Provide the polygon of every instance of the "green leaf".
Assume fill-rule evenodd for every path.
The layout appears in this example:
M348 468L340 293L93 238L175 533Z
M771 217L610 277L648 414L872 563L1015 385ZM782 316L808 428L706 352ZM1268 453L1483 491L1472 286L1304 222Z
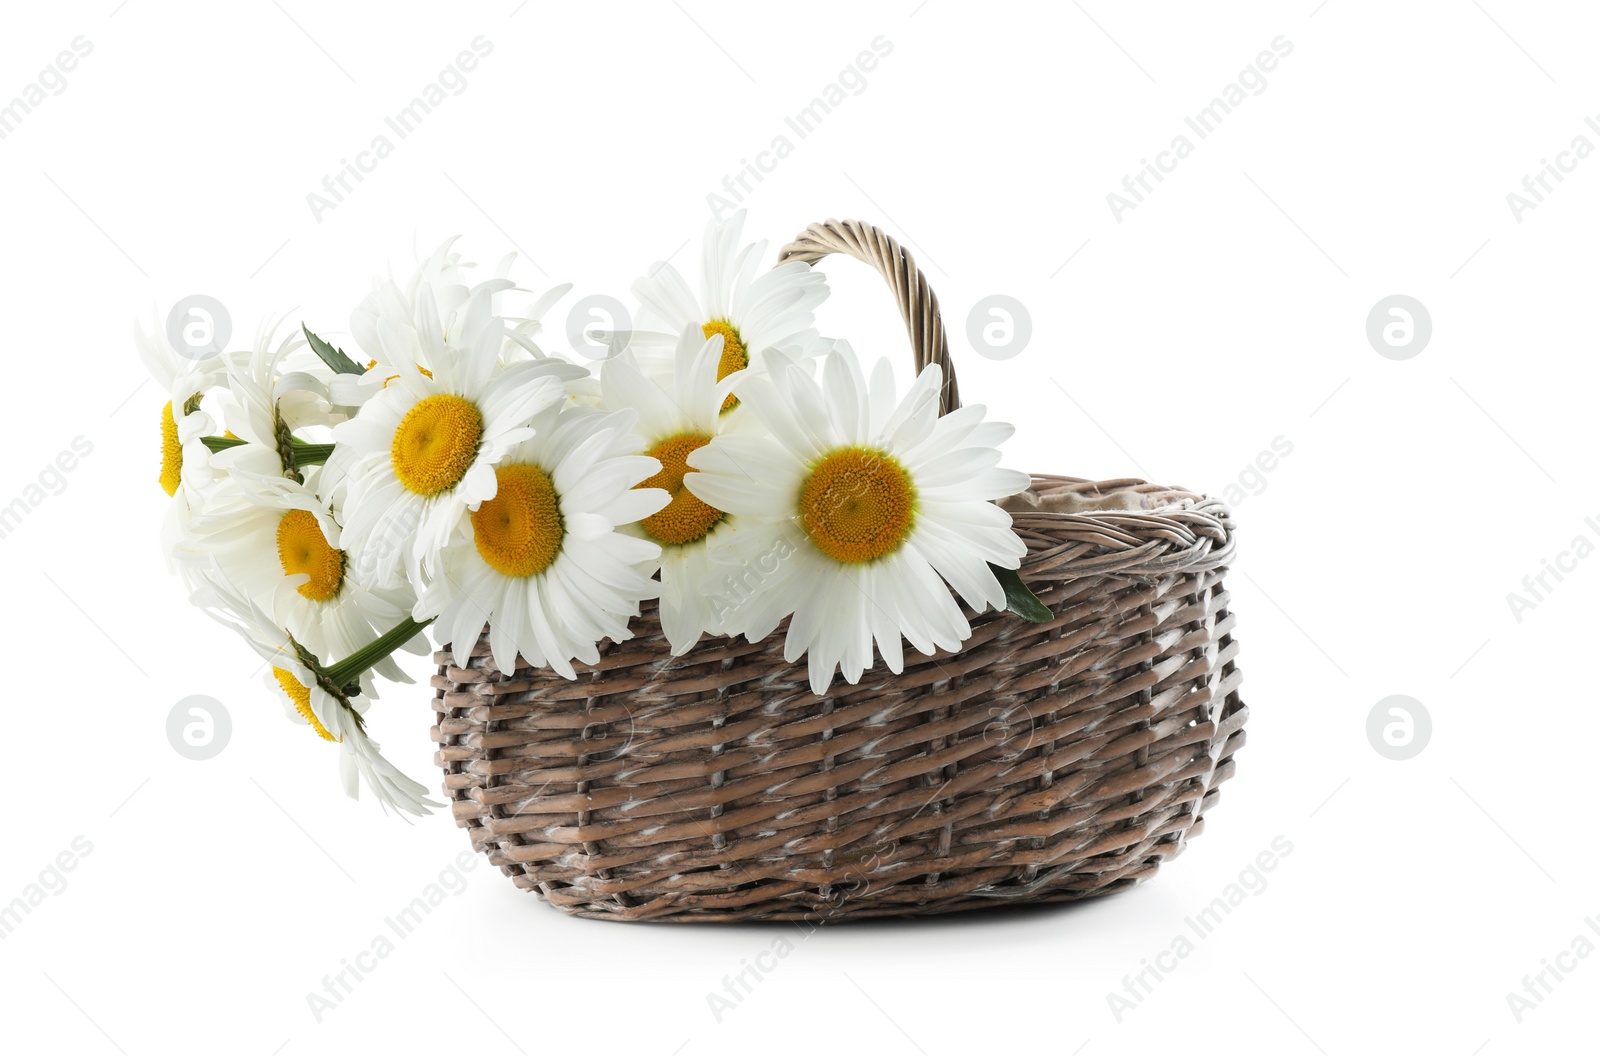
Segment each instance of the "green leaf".
M213 453L219 453L230 448L244 445L247 441L240 439L221 436L206 436L201 438L202 443Z
M350 374L362 374L365 370L341 350L329 344L302 324L302 329L312 349L329 368L339 373Z
M1042 623L1050 621L1053 617L1051 610L1026 586L1016 570L1003 569L991 563L989 567L1004 589L1008 611L1034 623Z

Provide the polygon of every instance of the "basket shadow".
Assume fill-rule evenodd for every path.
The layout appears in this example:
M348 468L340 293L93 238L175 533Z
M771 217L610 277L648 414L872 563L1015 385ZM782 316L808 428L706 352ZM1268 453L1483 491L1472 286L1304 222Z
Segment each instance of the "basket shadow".
M800 928L811 934L822 931L833 931L855 935L876 935L897 932L902 934L932 931L957 931L977 926L993 930L1010 925L1036 924L1088 912L1098 906L1107 906L1134 890L1129 888L1086 898L1059 902L999 903L992 906L977 906L949 912L921 915L891 915L869 918L848 917L830 921L824 914L813 920L784 919L704 922L687 930L740 934L762 935ZM642 925L680 931L692 920L630 921L634 928Z

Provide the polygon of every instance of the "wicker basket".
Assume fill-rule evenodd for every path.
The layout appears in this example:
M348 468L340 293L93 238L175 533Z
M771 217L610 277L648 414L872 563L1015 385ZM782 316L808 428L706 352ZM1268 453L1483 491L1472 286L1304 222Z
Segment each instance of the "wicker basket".
M783 660L783 628L762 642L709 638L685 656L673 659L653 607L647 605L630 641L602 644L601 661L573 682L545 670L498 671L482 638L464 670L437 653L434 738L455 820L512 881L569 913L601 919L640 921L830 920L944 913L995 905L1075 900L1124 889L1149 877L1199 831L1244 738L1233 624L1222 576L1233 552L1230 511L1217 499L1138 481L1035 476L1030 492L1006 503L1028 548L1021 575L1055 616L1039 625L1006 613L968 614L974 633L958 653L924 657L908 649L901 676L878 664L853 687L837 680L825 698L811 694L805 664ZM944 413L960 404L936 300L911 256L880 230L856 221L810 226L779 258L811 262L840 251L877 267L895 292L920 366L936 361L945 367Z

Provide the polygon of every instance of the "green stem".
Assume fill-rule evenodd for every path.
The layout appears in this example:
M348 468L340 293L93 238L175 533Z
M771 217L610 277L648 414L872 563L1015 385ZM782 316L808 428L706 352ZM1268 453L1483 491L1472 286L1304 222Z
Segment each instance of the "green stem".
M241 439L219 436L207 436L201 438L203 444L213 453L219 453L230 448L244 445L247 442Z
M353 682L362 674L433 622L432 618L418 623L407 616L401 623L349 657L328 667L325 672L328 679L336 685L344 686Z
M324 464L331 455L335 449L336 444L324 444L303 442L295 438L293 446L293 456L296 466L303 466Z

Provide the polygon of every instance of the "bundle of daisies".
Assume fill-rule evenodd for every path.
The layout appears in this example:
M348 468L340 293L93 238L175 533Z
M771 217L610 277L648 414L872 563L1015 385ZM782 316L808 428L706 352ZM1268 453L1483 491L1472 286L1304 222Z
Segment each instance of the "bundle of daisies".
M575 663L597 663L601 640L624 641L645 600L654 599L673 655L685 654L707 635L765 639L787 617L786 660L806 657L812 691L825 694L837 671L853 685L879 656L893 673L903 670L903 639L924 654L957 649L972 630L952 591L973 610L1008 607L1032 619L1042 615L1014 572L1026 550L997 501L1029 487L1028 475L999 467L999 446L1013 431L973 405L940 417L941 369L929 365L902 396L886 360L866 374L848 343L819 336L813 312L829 293L822 274L799 262L757 271L766 244L741 245L742 214L706 230L699 296L670 264L658 263L634 283L635 327L597 335L616 351L595 372L542 348L540 318L570 287L531 298L508 277L512 257L481 279L447 242L404 283L381 277L350 316L351 353L302 326L265 325L250 348L191 358L159 329L137 335L143 359L167 391L160 484L172 500L162 542L197 605L241 634L270 669L265 679L291 717L341 748L343 786L354 797L362 783L384 804L418 815L437 805L381 755L363 719L381 681L410 682L392 654L428 652L425 627L465 665L485 632L491 663L506 673L527 665L576 678Z

